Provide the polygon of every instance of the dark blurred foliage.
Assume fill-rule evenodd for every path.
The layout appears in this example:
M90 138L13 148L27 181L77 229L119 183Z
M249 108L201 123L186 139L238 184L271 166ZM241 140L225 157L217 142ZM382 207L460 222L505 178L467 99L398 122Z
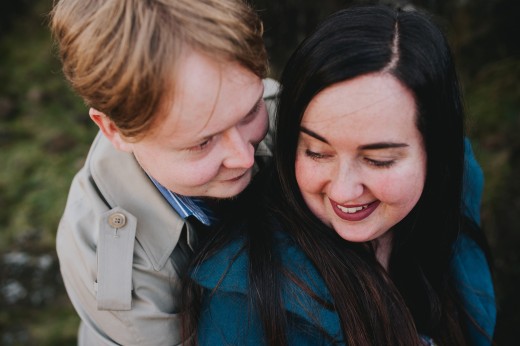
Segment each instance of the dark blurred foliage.
M82 101L69 90L59 71L59 64L51 49L50 36L46 27L46 16L54 0L0 1L0 161L3 167L0 171L0 324L0 345L36 344L46 345L73 344L78 321L65 295L57 268L54 237L72 175L81 165L96 129L91 123ZM326 16L339 9L355 3L389 3L426 9L434 14L450 39L464 88L468 113L468 131L477 157L483 168L486 180L482 210L482 228L490 241L499 310L496 338L497 345L514 345L520 317L520 183L520 44L517 34L520 30L520 0L383 0L375 1L339 0L250 0L264 20L265 39L271 62L271 76L277 79L289 56L299 42Z
M32 2L29 0L18 0L14 1L4 1L0 2L0 36L8 33L12 23L12 21L16 20L26 13L30 6Z
M288 0L282 1L262 0L251 1L259 12L264 22L266 44L273 64L274 73L278 73L294 48L324 17L339 9L353 4L374 3L385 3L403 6L410 4L428 10L436 16L447 32L452 38L457 57L464 66L463 72L472 75L488 62L506 58L520 53L520 46L518 38L515 34L520 31L520 22L518 18L520 11L520 1L510 0L460 0L456 1L440 0L418 0L414 1L394 0L367 1L345 0L323 0L319 1L307 0Z

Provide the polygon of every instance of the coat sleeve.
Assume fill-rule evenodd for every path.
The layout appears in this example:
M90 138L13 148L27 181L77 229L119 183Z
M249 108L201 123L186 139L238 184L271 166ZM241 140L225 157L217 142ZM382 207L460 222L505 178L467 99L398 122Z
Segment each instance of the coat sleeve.
M152 265L147 254L137 240L131 245L128 264L131 275L128 289L121 283L115 287L116 291L111 294L118 301L117 290L121 289L121 295L130 294L129 305L110 308L110 301L99 306L99 272L98 268L100 235L97 231L101 206L93 205L90 195L95 193L93 186L88 183L88 179L82 179L80 174L73 183L65 211L59 226L56 243L62 277L70 299L82 321L78 336L78 345L173 345L181 343L179 307L180 279L170 260L161 268L157 268ZM110 258L116 264L123 262L122 258Z
M469 139L465 137L465 154L463 189L463 200L464 214L478 225L480 225L480 212L484 182L484 176L482 170L475 157Z
M491 339L493 335L496 321L496 305L493 284L490 269L483 251L468 235L461 234L455 245L452 266L452 270L462 301L467 312L478 326L478 328L472 323L468 323L468 329L473 345L484 346L491 345ZM488 336L482 334L479 328Z

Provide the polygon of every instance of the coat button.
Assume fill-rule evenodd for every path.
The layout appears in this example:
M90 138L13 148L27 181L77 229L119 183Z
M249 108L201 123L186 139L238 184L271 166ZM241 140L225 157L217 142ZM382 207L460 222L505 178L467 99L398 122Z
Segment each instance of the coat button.
M126 218L124 214L117 212L112 214L111 214L108 219L108 222L111 227L118 229L124 227L126 223Z

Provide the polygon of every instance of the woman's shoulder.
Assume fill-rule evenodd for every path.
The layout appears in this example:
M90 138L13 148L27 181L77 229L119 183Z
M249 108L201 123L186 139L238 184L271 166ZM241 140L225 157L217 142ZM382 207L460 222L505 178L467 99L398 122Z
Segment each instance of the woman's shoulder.
M292 276L295 280L285 280L286 286L299 290L301 285L304 287L310 292L324 300L330 302L332 298L321 275L307 255L303 251L288 234L282 231L279 231L274 234L276 244L275 248L282 264L286 275ZM300 284L300 286L294 284L297 280Z
M202 286L209 289L217 288L224 291L243 293L247 292L247 283L249 272L249 258L247 248L247 240L243 234L234 238L192 270L191 277ZM273 232L273 249L284 271L289 273L299 281L307 285L316 293L321 293L320 296L329 294L324 290L325 285L318 272L305 254L296 244L288 234L281 230L277 230Z
M203 286L209 288L214 288L219 285L221 289L243 291L245 287L248 270L249 257L247 251L247 241L244 235L235 237L196 267L192 273L192 277ZM310 265L310 263L303 252L299 249L288 235L282 231L276 231L273 233L274 241L274 250L280 257L283 266L301 270Z
M288 234L280 230L273 232L274 252L280 262L281 296L283 308L293 316L309 325L318 326L320 330L326 331L332 337L337 340L341 340L342 334L338 315L332 308L333 304L331 296L324 281L318 271L309 259ZM226 294L230 293L235 295L236 299L244 298L248 295L249 261L246 245L246 240L243 236L233 240L208 259L193 272L192 278L208 290ZM246 298L244 302L250 301Z
M331 338L341 344L341 340L343 340L341 326L338 314L334 309L333 299L322 276L315 266L307 256L287 234L281 232L276 234L278 243L279 255L284 266L285 271L284 275L292 277L283 281L282 290L282 300L285 309L309 325L316 326L321 330L326 332Z
M485 293L490 296L494 297L492 279L488 261L482 248L467 234L461 233L454 245L452 268L455 278L458 283L463 284L462 288L472 289L474 291L478 289L481 293Z
M492 278L488 262L484 252L477 242L465 233L461 233L455 244L452 265L452 271L460 295L465 308L475 321L488 335L492 336L494 330L496 319L496 304ZM475 340L483 340L479 332L475 330L470 325L470 333Z
M248 269L248 259L247 252L245 248L246 242L244 237L237 237L229 242L201 263L191 270L191 278L197 282L201 286L211 290L217 288L224 291L241 293L245 294L247 291Z

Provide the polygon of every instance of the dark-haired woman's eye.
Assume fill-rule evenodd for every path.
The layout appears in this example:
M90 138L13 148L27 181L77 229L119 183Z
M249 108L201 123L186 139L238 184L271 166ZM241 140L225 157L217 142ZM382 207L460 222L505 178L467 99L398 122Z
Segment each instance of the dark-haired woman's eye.
M312 151L308 149L305 150L305 155L311 158L316 160L326 158L330 156L323 154Z
M366 158L365 157L365 161L369 164L376 167L381 168L388 168L392 166L395 162L395 160L377 160Z

